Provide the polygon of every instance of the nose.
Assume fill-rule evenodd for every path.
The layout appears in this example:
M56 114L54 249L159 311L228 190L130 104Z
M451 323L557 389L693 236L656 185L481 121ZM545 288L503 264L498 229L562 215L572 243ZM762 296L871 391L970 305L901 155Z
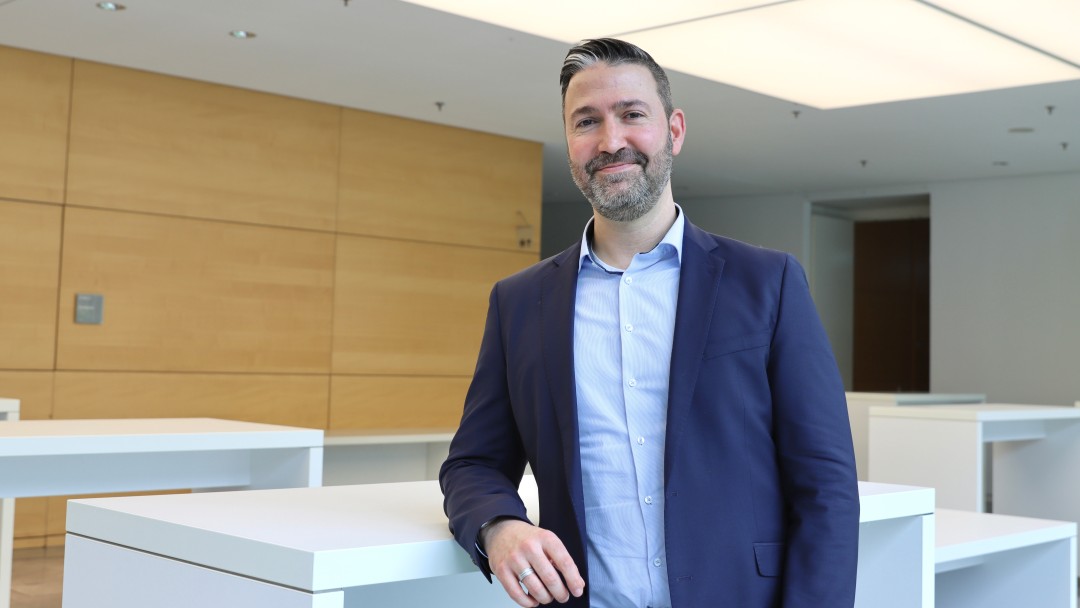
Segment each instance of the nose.
M621 125L617 121L609 120L603 123L598 144L599 151L613 154L626 147L627 143L625 134Z

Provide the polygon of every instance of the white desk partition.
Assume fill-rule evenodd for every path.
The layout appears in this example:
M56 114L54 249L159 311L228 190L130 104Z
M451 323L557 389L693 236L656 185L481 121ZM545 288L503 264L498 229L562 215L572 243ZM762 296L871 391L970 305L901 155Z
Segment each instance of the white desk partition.
M870 479L868 465L869 413L870 408L876 406L913 406L947 404L972 404L983 403L987 400L984 394L915 393L847 392L846 398L853 443L855 451L858 479L864 481Z
M324 476L323 485L353 485L357 484L433 480L437 478L440 467L447 456L454 429L432 429L350 430L327 432L324 445Z
M119 419L111 420L29 420L0 423L0 497L50 496L94 493L188 489L278 488L316 486L322 482L322 430L212 419ZM0 608L7 608L10 601L11 545L0 557L0 568L6 584L0 591ZM3 532L10 538L10 526Z
M12 583L10 567L4 567L5 563L10 563L10 557L13 553L15 502L14 498L0 498L0 563L0 594L4 599L0 599L0 606L7 607ZM5 398L0 398L0 421L12 421L19 420L21 402L17 399Z
M936 608L1014 608L1024 606L1043 608L1077 608L1076 551L1077 523L943 509L936 511L936 575L935 586Z
M1080 468L1080 408L1001 404L947 405L928 407L872 407L870 413L870 478L875 481L936 487L938 507L981 512L986 511L983 469L986 465L984 444L993 443L994 474L993 479L995 512L1076 521L1078 517L1059 517L1010 511L1004 507L1017 500L1016 484L1027 478L1032 500L1044 501L1056 486L1072 490L1080 485L1070 482Z
M0 398L0 420L19 420L20 404L20 400L8 398Z
M439 606L445 608L513 608L500 585L489 585L449 534L437 481L258 491L73 500L69 504L63 599L64 608L191 608L232 608L238 606L273 606L277 608L364 608L378 606ZM931 606L933 595L933 490L860 483L862 507L858 606L880 608ZM527 475L521 491L534 521L537 513L536 486Z

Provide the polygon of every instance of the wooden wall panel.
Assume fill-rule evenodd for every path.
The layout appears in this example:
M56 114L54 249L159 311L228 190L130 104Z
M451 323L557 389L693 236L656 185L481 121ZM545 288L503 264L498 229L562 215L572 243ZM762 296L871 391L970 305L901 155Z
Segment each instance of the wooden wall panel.
M0 369L49 369L53 368L57 317L57 287L59 272L62 208L54 205L8 202L0 201L0 345Z
M54 373L50 371L0 371L0 397L20 399L20 420L42 420L51 418L53 409L53 391Z
M47 515L50 499L44 498L20 498L15 501L15 523L13 535L15 548L22 548L41 547L45 546L45 538L48 530Z
M329 375L193 374L163 373L72 372L57 372L54 419L115 418L211 417L323 429L327 426L329 395Z
M0 46L0 197L59 203L63 202L72 65L71 59Z
M340 108L290 98L76 60L74 77L68 203L203 218L325 230L334 230L336 199Z
M536 262L536 254L345 236L338 237L338 258L335 293L334 347L333 368L335 373L377 375L472 375L482 334L488 298L493 282Z
M68 208L66 218L57 366L69 370L192 371L286 373L327 373L329 368L335 237L331 234L116 212ZM101 293L104 297L103 325L76 325L73 321L75 293Z
M345 109L342 121L340 206L338 221L339 232L534 252L539 253L540 237L542 153L541 144L372 113ZM531 225L531 244L520 248L517 226Z
M332 381L330 419L329 430L360 429L389 429L456 428L459 424L464 400L471 378L467 377L367 376L353 376L335 375Z

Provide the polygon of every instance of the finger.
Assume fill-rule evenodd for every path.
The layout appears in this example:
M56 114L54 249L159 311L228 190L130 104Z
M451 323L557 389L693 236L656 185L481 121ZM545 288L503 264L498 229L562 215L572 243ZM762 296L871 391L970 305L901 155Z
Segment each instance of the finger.
M495 573L497 579L503 587L508 596L516 603L524 608L535 608L539 605L537 601L525 593L518 581L516 572L511 572L510 568L504 566L500 568Z
M549 558L551 567L561 575L560 585L576 598L583 595L585 583L573 559L560 541L556 540L545 548ZM562 594L555 597L564 597ZM553 588L549 584L549 589Z
M538 579L539 583L543 585L550 598L547 602L538 594L534 596L542 603L547 603L553 599L561 603L568 601L570 594L563 582L559 572L551 562L546 562L544 565L535 567L535 574L525 579L528 580L534 578Z
M533 599L541 604L550 604L554 599L553 594L546 585L546 581L541 578L535 570L520 580L521 585L527 588L529 594Z

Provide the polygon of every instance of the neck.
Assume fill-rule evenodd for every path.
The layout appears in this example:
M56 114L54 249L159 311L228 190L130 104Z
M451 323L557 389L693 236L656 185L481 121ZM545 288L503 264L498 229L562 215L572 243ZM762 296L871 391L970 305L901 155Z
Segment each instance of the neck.
M643 216L628 222L611 221L594 212L593 253L606 263L614 267L625 270L637 253L650 251L659 243L676 220L676 209L673 198L669 195L661 198L653 209Z

